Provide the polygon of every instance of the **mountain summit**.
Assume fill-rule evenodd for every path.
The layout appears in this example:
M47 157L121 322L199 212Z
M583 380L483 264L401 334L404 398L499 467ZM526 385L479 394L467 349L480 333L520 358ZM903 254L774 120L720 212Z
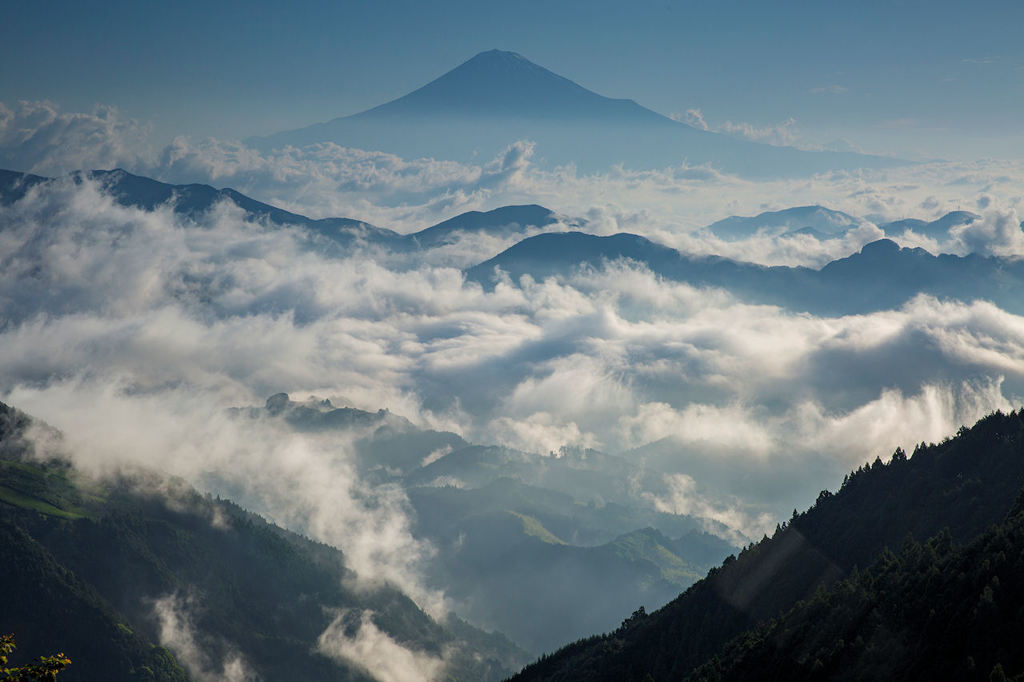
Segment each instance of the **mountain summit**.
M757 143L695 128L652 111L629 99L618 99L602 96L511 51L491 50L479 54L427 84L399 98L354 115L246 141L259 148L270 149L330 142L345 146L393 153L405 158L426 157L477 163L489 160L518 139L536 142L534 163L548 167L571 164L584 171L603 171L616 164L635 169L705 164L720 170L750 177L796 176L831 170L901 165L896 159L850 153L812 152Z
M530 61L518 53L498 50L490 50L479 54L426 85L404 96L351 117L360 120L382 117L467 116L482 116L543 118L608 118L673 124L674 122L627 99L611 99L595 93Z

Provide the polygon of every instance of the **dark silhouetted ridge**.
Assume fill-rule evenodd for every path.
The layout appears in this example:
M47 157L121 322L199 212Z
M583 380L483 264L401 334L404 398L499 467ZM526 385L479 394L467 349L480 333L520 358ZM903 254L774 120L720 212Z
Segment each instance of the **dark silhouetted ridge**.
M970 255L962 257L946 254L936 256L921 248L902 248L887 238L867 244L858 253L833 261L818 270L805 267L764 266L713 256L690 256L636 235L623 234L601 237L583 233L549 233L531 237L465 272L468 279L492 287L498 270L517 280L525 274L538 278L571 276L581 267L600 268L610 262L628 260L665 279L726 289L747 302L776 305L817 314L850 314L897 308L921 293L961 301L987 300L1014 314L1024 314L1024 260Z
M995 413L939 444L918 446L911 457L898 447L887 463L878 458L847 476L838 492L822 491L813 507L778 526L773 535L733 556L659 611L627 622L616 631L577 642L525 668L514 681L635 682L685 679L694 669L719 654L729 641L770 618L778 618L801 600L816 600L814 608L825 611L807 626L812 637L825 618L843 621L847 614L830 612L828 600L815 596L819 588L827 588L847 576L857 585L855 567L865 568L885 559L885 548L909 547L945 532L945 544L970 542L1006 517L1024 485L1024 416L1024 412ZM970 598L950 605L950 612L971 612L985 595L980 583L977 592L951 588L946 599ZM773 637L762 650L753 647L749 633L717 660L725 667L749 647L768 657L780 641ZM949 555L949 548L940 548L950 566L962 565L985 576L996 567L977 557ZM863 650L853 636L837 635L822 645L840 657L847 646ZM898 646L878 654L880 664L899 669L900 657L914 658ZM966 634L972 621L935 620L936 635L953 627ZM1004 552L998 571L1010 576L1021 547L1016 545L1012 554ZM944 563L935 563L938 579L953 585L962 578L960 568L938 571ZM761 676L726 676L720 679L804 679L761 672ZM851 675L848 679L930 679L880 674ZM719 679L713 669L702 671L701 679ZM894 617L890 629L905 627L907 622ZM1019 601L1009 609L1015 615L1024 604ZM894 594L891 584L877 594ZM871 620L851 626L868 626L879 621ZM974 679L987 679L990 668ZM805 673L815 665L810 657ZM943 679L964 679L951 674Z

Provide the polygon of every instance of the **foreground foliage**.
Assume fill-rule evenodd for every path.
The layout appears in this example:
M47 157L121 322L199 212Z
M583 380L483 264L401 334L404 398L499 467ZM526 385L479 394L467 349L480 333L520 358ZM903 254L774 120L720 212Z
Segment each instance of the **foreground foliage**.
M36 662L10 668L6 667L10 655L16 648L13 634L0 636L0 681L23 682L50 682L56 680L57 674L64 670L72 662L62 653L50 656L41 656Z

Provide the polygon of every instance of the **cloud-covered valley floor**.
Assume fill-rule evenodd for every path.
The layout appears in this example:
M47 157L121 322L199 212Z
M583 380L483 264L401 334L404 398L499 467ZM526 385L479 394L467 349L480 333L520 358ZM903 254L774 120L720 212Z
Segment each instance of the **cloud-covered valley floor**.
M504 284L487 293L452 267L430 263L392 268L358 251L345 258L328 258L306 246L296 229L252 222L236 207L224 202L196 223L165 208L150 212L119 206L96 185L65 183L37 191L4 210L2 297L6 320L0 364L8 398L69 431L62 410L90 413L109 408L110 435L139 423L117 412L148 400L152 411L174 422L192 409L203 420L219 407L253 404L278 391L331 397L337 404L389 409L427 426L459 432L471 441L502 444L546 454L571 445L625 453L657 442L676 451L658 462L695 478L711 497L775 514L834 481L844 471L896 446L936 439L992 409L1009 407L1020 394L1024 363L1024 321L982 301L954 302L920 296L896 310L832 319L742 303L728 293L660 280L638 264L623 263L569 273L565 278ZM97 451L135 442L127 435L96 444ZM736 528L753 535L761 526L746 517ZM764 468L757 477L731 473Z

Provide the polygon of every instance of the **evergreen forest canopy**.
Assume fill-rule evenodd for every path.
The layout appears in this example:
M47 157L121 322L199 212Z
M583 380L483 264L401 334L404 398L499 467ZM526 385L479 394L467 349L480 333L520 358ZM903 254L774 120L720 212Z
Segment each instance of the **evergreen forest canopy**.
M1011 679L1024 674L1024 659L1019 646L1024 598L1021 563L1024 552L1024 411L994 413L939 444L919 445L910 456L898 448L887 463L878 458L850 473L836 493L822 491L814 506L779 525L774 534L744 548L663 608L651 614L638 613L613 632L580 640L526 667L513 680L560 680L951 679Z

